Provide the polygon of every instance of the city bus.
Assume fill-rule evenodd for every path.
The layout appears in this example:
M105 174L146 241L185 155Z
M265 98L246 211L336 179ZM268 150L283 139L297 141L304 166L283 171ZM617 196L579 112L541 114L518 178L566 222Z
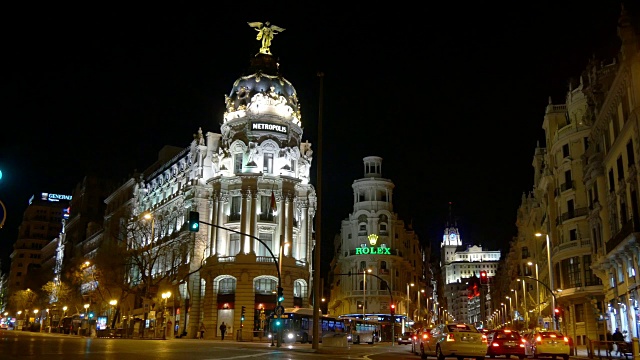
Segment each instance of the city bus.
M350 338L351 342L355 344L365 343L372 344L380 341L381 325L377 320L368 319L364 320L361 318L345 316L341 316L338 318L344 321L345 330Z
M297 342L306 343L311 343L313 340L313 308L286 308L280 319L282 326L282 341L288 343L293 343ZM336 317L325 315L319 315L319 319L318 332L320 336L319 342L322 342L322 336L329 334L345 333L345 328L344 321ZM279 319L275 318L271 318L269 324L269 338L275 335L278 329L275 323Z

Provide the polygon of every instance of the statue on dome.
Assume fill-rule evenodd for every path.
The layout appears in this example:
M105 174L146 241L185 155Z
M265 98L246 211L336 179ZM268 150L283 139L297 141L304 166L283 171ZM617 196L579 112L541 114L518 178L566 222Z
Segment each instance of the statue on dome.
M270 21L263 24L262 22L248 22L248 26L255 28L258 33L256 40L262 40L262 46L259 53L271 55L270 48L271 42L274 36L279 33L286 29L274 25L270 25Z

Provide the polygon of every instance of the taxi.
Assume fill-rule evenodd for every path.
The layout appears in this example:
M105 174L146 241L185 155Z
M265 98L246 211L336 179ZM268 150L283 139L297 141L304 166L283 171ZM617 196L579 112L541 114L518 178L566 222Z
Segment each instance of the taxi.
M425 359L428 356L434 356L439 360L443 360L447 357L468 358L474 358L477 360L484 360L487 352L487 343L486 336L472 325L464 323L455 323L451 324L441 324L432 329L430 333L421 345L420 352L421 358Z
M527 337L527 343L525 347L525 354L534 358L543 357L551 357L554 359L557 357L561 357L565 360L569 360L570 350L569 339L560 332L547 330L541 330L533 333Z

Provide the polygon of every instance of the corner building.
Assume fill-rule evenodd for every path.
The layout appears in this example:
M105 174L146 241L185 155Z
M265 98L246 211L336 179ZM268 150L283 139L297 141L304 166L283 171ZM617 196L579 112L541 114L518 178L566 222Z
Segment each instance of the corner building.
M179 334L195 338L201 323L206 326L205 338L219 338L219 325L225 321L228 338L235 338L240 328L243 340L249 340L266 330L269 316L275 309L278 280L284 289L284 307L308 307L312 280L313 223L317 201L314 187L308 182L312 158L311 143L302 142L301 116L296 92L292 84L280 75L276 59L269 54L260 53L251 59L248 74L236 80L229 95L225 97L226 111L221 122L221 133L198 131L188 148L166 146L159 154L158 161L143 173L125 184L107 199L109 218L129 213L122 206L131 207L132 217L142 223L144 215L151 214L154 220L151 224L153 241L164 238L180 239L180 245L188 247L188 255L171 263L170 258L155 267L150 277L166 277L165 283L156 287L157 292L169 290L173 293L167 305L172 323L179 327ZM124 312L141 318L147 306L138 299L123 306ZM198 212L201 222L197 233L187 231L189 211ZM241 324L241 308L246 310Z
M266 329L268 316L275 308L278 283L284 288L284 307L308 307L312 280L313 221L317 202L315 190L309 182L309 173L312 160L311 144L302 141L301 115L296 92L292 84L280 75L276 59L269 54L260 53L252 59L249 74L238 79L226 101L226 108L220 134L208 134L206 139L200 138L195 146L201 149L202 171L210 172L211 177L206 180L206 196L195 193L193 209L199 212L202 220L211 223L213 227L201 224L199 236L206 234L210 251L201 272L203 303L203 321L211 337L224 321L231 336L240 328L241 306L247 307L242 329L242 339L250 339Z
M393 211L393 190L395 186L391 180L382 178L382 158L374 156L364 157L364 177L353 182L353 212L342 221L340 234L334 240L335 253L330 272L331 290L330 302L328 306L329 313L336 315L346 315L380 321L383 325L381 336L383 342L391 339L391 326L390 308L392 301L396 306L395 315L395 333L408 330L409 325L413 319L423 316L429 304L419 298L426 296L419 289L425 289L428 283L425 274L425 259L429 258L421 246L417 236L411 228L406 228L404 223Z

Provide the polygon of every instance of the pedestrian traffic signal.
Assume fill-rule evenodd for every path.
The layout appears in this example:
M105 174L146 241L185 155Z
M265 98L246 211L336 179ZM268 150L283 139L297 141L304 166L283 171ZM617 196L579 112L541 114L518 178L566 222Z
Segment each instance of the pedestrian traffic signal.
M481 271L480 272L480 280L481 284L488 284L488 279L487 272L483 270Z
M245 319L245 313L246 307L244 306L242 306L241 313L241 321L244 321Z
M390 313L393 317L395 314L395 304L391 304L390 307Z
M284 301L283 287L282 289L282 287L278 287L278 302L281 303Z
M194 211L190 211L189 214L189 230L192 232L198 232L199 230L199 213Z

